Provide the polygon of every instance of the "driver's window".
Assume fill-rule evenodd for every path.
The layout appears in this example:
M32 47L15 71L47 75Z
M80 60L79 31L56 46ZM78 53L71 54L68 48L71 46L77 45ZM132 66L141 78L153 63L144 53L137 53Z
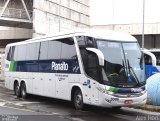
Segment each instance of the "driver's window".
M85 48L80 48L81 55L83 63L84 69L87 75L92 78L96 80L97 82L98 80L98 72L99 74L98 69L98 58L96 54L92 52L87 51Z
M92 77L93 79L98 80L98 58L96 54L92 52L88 52L88 57L87 61L88 59L86 74L87 72L88 76Z

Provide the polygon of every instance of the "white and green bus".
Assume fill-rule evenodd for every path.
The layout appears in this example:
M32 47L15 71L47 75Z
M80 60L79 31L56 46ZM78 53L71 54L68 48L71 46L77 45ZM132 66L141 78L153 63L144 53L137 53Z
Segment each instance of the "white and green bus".
M134 37L130 35L112 31L92 30L82 30L70 32L62 33L50 36L45 36L20 42L9 44L6 46L5 55L6 60L5 65L5 87L9 89L14 90L15 94L19 97L26 98L27 94L31 94L66 100L72 101L76 109L82 109L85 103L86 104L104 107L113 107L117 108L123 106L142 104L146 103L147 94L146 89L145 73L145 69L143 66L143 57L137 41Z

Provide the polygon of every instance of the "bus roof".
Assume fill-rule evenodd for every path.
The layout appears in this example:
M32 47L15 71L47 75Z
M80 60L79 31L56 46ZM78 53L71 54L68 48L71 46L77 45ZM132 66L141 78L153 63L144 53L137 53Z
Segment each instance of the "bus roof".
M151 52L160 52L160 48L153 48L148 50Z
M25 41L13 43L7 45L7 46L11 46L23 44L27 43L38 42L42 40L55 38L57 39L59 38L63 38L65 36L69 37L76 36L88 36L93 37L99 39L103 39L116 41L129 42L135 42L137 41L135 37L134 37L129 34L115 31L109 30L92 29L91 29L80 29L76 30L64 32L61 32L50 35L47 35L43 36L30 39Z

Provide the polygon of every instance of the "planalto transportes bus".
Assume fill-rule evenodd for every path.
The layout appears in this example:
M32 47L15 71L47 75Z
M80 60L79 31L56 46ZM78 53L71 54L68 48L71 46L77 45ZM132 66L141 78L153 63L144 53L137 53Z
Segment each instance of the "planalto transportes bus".
M14 90L15 95L19 97L26 98L27 94L31 94L43 96L72 101L76 109L80 109L84 108L84 104L94 105L96 106L105 107L120 108L121 106L125 106L141 104L145 104L147 98L145 74L145 70L143 62L143 55L139 47L137 40L133 36L126 34L112 31L104 30L96 30L91 29L87 30L82 30L67 32L59 33L55 35L41 37L20 42L9 44L6 46L5 55L5 87L9 89Z

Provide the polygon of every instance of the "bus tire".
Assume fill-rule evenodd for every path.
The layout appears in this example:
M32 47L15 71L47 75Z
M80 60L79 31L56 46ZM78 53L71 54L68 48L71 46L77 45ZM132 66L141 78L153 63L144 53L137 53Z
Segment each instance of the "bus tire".
M78 110L82 110L84 108L83 97L82 93L80 89L76 89L74 95L74 100L73 100L75 108Z
M14 84L14 92L17 97L21 97L20 88L19 84L20 83L16 82Z
M121 106L115 106L117 107L112 107L112 110L117 111L119 111L121 108Z
M20 88L21 92L21 97L24 99L28 98L27 97L26 84L24 83L21 84L21 90Z

